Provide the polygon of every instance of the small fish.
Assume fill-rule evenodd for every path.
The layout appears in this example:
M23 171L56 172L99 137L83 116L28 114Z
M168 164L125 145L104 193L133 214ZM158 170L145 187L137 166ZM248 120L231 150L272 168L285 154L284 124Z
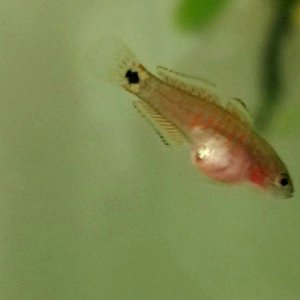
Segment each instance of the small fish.
M294 191L293 184L286 167L274 150L265 140L252 129L247 113L245 104L239 99L234 99L225 105L221 103L217 96L206 88L201 88L187 83L183 76L178 73L169 70L163 67L158 67L158 76L153 75L140 62L130 50L118 38L112 38L110 42L112 47L109 51L105 51L107 42L105 39L101 40L90 49L88 55L90 66L97 77L120 86L140 99L134 102L134 106L151 124L166 144L174 144L189 143L191 148L191 157L193 164L209 177L221 182L232 183L250 182L281 197L288 198L292 196Z

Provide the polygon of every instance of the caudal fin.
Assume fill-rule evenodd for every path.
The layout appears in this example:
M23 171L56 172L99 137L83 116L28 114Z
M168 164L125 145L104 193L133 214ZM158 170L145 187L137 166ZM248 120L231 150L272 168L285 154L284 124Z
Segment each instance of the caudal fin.
M94 75L101 80L109 83L123 86L126 85L132 81L132 83L138 83L139 79L138 73L137 73L141 66L141 63L137 60L135 56L131 51L121 40L121 39L115 36L102 36L100 40L93 44L88 50L86 55L88 61L89 67Z

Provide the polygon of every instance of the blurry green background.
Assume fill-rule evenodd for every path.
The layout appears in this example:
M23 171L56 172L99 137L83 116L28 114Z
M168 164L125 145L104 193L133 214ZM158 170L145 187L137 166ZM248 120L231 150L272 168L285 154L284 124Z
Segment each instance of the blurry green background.
M274 1L247 0L217 1L209 8L193 1L157 0L72 0L2 0L0 4L0 149L0 299L101 299L105 300L166 299L300 299L300 198L298 193L300 132L299 82L300 76L300 25L293 13L292 26L280 47L280 73L283 86L274 115L263 132L289 167L296 189L295 196L288 200L275 199L246 186L232 187L212 183L190 165L188 147L170 148L164 146L149 126L131 107L132 96L120 89L100 82L90 74L84 59L87 47L104 33L118 33L150 70L161 64L182 72L200 76L217 83L225 95L240 97L245 101L253 115L259 110L263 97L264 56L275 16ZM198 5L199 14L189 14L192 5Z

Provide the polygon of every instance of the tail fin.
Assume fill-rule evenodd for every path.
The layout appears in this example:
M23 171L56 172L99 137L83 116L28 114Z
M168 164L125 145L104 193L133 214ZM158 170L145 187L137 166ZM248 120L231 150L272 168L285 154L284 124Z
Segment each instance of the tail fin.
M139 69L142 67L141 63L137 60L135 56L131 51L121 40L121 39L115 36L103 36L99 41L92 45L90 49L87 52L87 57L90 69L95 76L101 80L112 84L125 86L132 83L138 83L139 78L138 73Z

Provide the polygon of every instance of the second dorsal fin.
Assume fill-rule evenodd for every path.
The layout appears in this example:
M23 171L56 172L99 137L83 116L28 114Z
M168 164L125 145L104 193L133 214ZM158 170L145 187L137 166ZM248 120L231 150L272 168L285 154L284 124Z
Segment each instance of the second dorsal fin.
M206 79L196 76L187 74L172 70L163 66L157 66L157 71L159 75L164 76L173 77L173 79L178 78L178 80L190 80L198 82L202 83L200 84L202 85L206 85L202 87L216 88L216 84L213 83Z
M185 143L186 139L183 135L172 123L167 120L149 105L143 101L134 101L133 104L136 109L146 118L160 137L165 145L176 145Z
M176 87L180 89L184 90L193 95L206 99L211 102L217 103L219 104L220 102L218 98L212 91L216 86L216 85L204 79L197 77L180 73L169 69L162 66L157 66L157 72L160 78L167 83ZM201 86L194 84L196 82L201 84Z
M240 119L240 121L241 121L246 124L251 124L252 122L252 120L249 114L249 112L246 105L241 99L237 98L233 98L227 103L227 107L226 107L228 111Z
M251 125L252 121L247 108L245 104L241 99L237 98L232 98L228 101L222 102L220 100L214 93L214 88L216 88L216 85L204 79L180 73L166 68L161 66L157 66L157 72L160 78L165 81L165 82L178 88L184 90L193 95L198 96L202 99L215 103L223 107L242 122ZM195 85L193 83L189 83L192 81L199 83L200 82L201 86Z

